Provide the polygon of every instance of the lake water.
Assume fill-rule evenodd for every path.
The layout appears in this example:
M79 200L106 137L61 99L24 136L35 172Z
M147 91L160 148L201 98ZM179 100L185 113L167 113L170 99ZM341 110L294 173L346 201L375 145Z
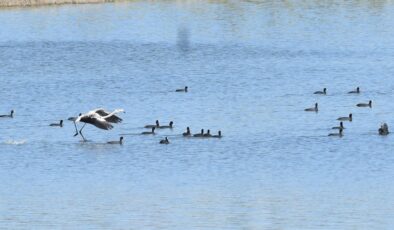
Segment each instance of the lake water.
M0 113L5 114L14 108L15 118L0 120L0 228L6 229L394 229L394 136L380 137L376 132L383 121L394 127L394 3L389 1L271 1L135 1L115 4L71 5L30 8L0 9L0 60L1 98ZM89 142L83 143L74 134L73 122L65 121L64 128L54 128L47 125L98 107L124 108L123 122L110 131L100 130L90 125L86 126L84 133ZM157 118L163 123L174 121L174 130L159 130L156 136L141 136L144 124L152 124ZM183 138L181 134L189 125L193 134L204 128L216 133L220 129L225 137L219 139ZM354 122L345 123L344 138L327 137L339 116L347 116L352 111ZM119 134L126 134L123 146L105 145L106 141L119 139ZM372 99L373 108L357 108L355 104ZM315 102L319 103L319 113L303 112L305 108L313 106ZM317 96L312 92L327 87L328 96ZM175 93L174 89L189 86L189 93ZM350 95L345 92L361 87L361 95ZM167 135L171 144L163 146L157 143Z

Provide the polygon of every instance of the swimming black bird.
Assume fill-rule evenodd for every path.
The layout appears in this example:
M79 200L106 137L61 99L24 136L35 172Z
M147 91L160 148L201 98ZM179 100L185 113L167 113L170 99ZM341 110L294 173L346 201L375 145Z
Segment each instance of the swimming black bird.
M343 122L341 121L339 126L333 127L331 128L334 129L345 129L344 125L343 127Z
M218 135L214 135L211 137L216 138L221 138L222 136L220 129L218 132Z
M11 110L10 114L8 115L0 115L0 118L13 118L14 110Z
M176 89L176 92L188 92L188 86L186 86L182 89Z
M378 130L379 135L388 135L389 133L388 126L385 122L384 124L382 124L380 128Z
M203 137L204 135L204 129L201 129L201 133L197 134L194 134L193 137Z
M352 119L352 114L350 113L348 117L340 117L336 120L343 121L350 121L351 123Z
M339 133L331 133L327 136L335 136L342 137L343 135L343 129L339 129Z
M315 107L311 108L308 108L303 111L319 112L318 111L318 103L315 103Z
M63 119L62 121L61 119L59 123L53 123L48 126L57 127L63 127Z
M169 144L170 143L167 137L164 137L166 138L162 140L161 139L159 143L162 144Z
M356 90L350 91L347 93L352 94L359 94L360 92L360 88L358 87L357 86Z
M372 105L372 101L371 100L367 103L360 103L355 106L359 107L370 107L371 109Z
M170 121L168 126L164 125L165 126L159 126L160 129L170 128L171 130L173 127L173 121Z
M211 136L210 131L208 128L207 133L204 134L203 137L211 137L212 135Z
M152 131L146 131L141 133L142 135L146 135L155 134L155 132L154 132L156 127L152 127L152 129L151 127Z
M326 88L324 88L323 91L317 91L313 93L315 94L322 94L326 95Z
M159 128L160 126L159 122L157 119L155 123L157 124L153 125L145 125L144 128L150 128L154 127Z
M118 144L122 145L123 143L123 139L124 139L122 135L119 140L120 141L108 141L107 144Z
M190 128L188 126L186 129L186 132L185 132L181 135L186 136L191 136Z

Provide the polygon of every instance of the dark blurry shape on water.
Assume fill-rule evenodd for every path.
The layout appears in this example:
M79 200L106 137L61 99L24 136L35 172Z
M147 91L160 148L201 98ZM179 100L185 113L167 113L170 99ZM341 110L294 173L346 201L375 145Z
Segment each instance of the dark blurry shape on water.
M130 229L245 229L392 229L394 225L394 172L393 135L378 136L378 129L382 122L394 124L394 52L394 3L389 1L132 1L124 3L0 9L0 46L1 112L7 115L12 108L16 111L13 119L0 119L0 229ZM123 108L128 112L121 115L123 122L109 131L90 127L83 132L91 141L85 143L73 135L76 131L72 121L64 122L61 129L48 126L55 121L72 117L96 107ZM352 122L345 121L343 138L327 137L338 124L337 117L354 114ZM153 124L158 119L164 125L174 120L174 129L155 129L155 135L140 135L146 124ZM213 137L222 130L223 138L193 138L202 129L211 130ZM361 109L354 105L373 100L373 108ZM302 111L315 103L319 105L319 113ZM312 94L323 86L330 90L326 96ZM175 89L189 86L188 93L176 93ZM120 145L121 133L132 134ZM358 94L346 93L359 86L362 91ZM164 146L159 144L167 136L171 144Z
M189 50L190 46L190 31L184 24L183 26L179 26L177 32L177 45L179 48L181 50L185 52Z

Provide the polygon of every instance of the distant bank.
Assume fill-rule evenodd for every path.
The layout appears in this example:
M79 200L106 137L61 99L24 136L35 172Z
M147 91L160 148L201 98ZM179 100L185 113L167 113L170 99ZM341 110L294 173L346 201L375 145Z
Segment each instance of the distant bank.
M113 2L117 0L0 0L0 7L4 7L33 6L49 5L70 4L77 4L92 3L96 3Z

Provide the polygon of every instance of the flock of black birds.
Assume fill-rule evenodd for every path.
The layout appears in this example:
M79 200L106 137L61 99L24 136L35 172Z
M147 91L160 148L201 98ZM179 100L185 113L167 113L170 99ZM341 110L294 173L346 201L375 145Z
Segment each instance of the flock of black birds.
M332 127L332 129L334 129L338 130L338 133L331 133L327 135L329 136L335 136L340 137L344 136L343 131L345 128L343 124L344 121L352 122L353 118L353 116L351 112L349 115L345 117L340 117L336 120L340 121L339 126ZM378 130L379 135L387 135L389 134L388 125L384 122ZM367 103L359 103L355 105L358 107L363 107L372 108L372 100L368 100L370 101ZM318 105L318 103L315 103L314 107L305 109L304 111L311 112L316 112L316 114L319 110ZM327 90L325 87L322 91L318 91L314 92L314 94L321 95L327 95ZM361 94L360 87L355 88L357 89L348 92L348 94Z
M117 109L111 112L108 111L102 108L97 108L99 109L94 109L85 113L81 113L76 117L69 117L68 120L73 122L75 128L75 132L74 136L80 135L85 143L87 140L84 136L82 132L86 125L86 124L90 124L100 129L107 130L112 129L114 124L121 123L122 119L118 114L125 111L122 109ZM192 134L189 127L187 127L185 132L181 135L184 137L214 138L221 138L222 136L220 129L217 135L211 135L209 128L205 134L203 129L201 129L201 132L193 135ZM168 125L160 125L159 120L156 120L155 124L151 125L147 125L143 128L148 128L152 131L146 131L139 133L142 135L155 135L155 129L173 129L174 122L170 121ZM118 141L108 141L107 144L123 144L124 137L122 135ZM0 115L0 118L14 118L14 110L11 110L10 114L4 115ZM54 123L48 125L54 127L63 127L63 120L60 120L59 123ZM175 92L181 92L188 93L188 87L186 86L181 89L176 89ZM160 144L169 144L168 136L163 139L159 141ZM77 123L85 123L79 130Z
M117 114L125 111L122 109L117 109L112 112L109 112L102 108L95 109L83 114L81 113L76 117L71 117L67 119L73 122L75 127L75 132L74 136L80 135L84 141L87 141L82 132L86 124L90 124L100 129L109 130L113 128L113 124L121 123L122 119ZM205 134L202 128L200 133L192 134L188 126L182 135L185 137L212 138L221 138L222 136L220 129L217 135L211 135L209 128ZM160 125L159 120L156 120L155 124L143 126L144 128L148 128L152 130L141 132L141 135L155 135L155 129L173 129L174 122L170 121L168 125ZM335 136L342 137L345 128L343 124L344 121L352 122L353 118L353 114L351 112L348 116L336 118L340 121L339 126L332 127L332 129L338 130L338 133L331 133L327 136ZM379 135L389 135L388 125L384 122L378 130ZM359 103L355 105L358 107L363 107L372 108L372 100L369 100L368 103ZM313 107L303 110L309 112L319 112L319 106L317 102ZM14 118L14 110L10 110L10 114L0 115L0 118ZM118 141L109 141L108 144L123 144L124 137L122 135ZM327 90L325 87L323 90L314 92L314 94L321 95L327 95ZM63 127L63 120L60 120L59 123L53 123L49 126L56 127ZM348 92L348 94L360 94L361 92L359 86L356 89ZM184 88L175 90L175 92L181 92L188 93L188 88L186 85ZM159 141L160 144L169 144L168 136ZM77 123L80 123L84 123L82 128L78 129Z

